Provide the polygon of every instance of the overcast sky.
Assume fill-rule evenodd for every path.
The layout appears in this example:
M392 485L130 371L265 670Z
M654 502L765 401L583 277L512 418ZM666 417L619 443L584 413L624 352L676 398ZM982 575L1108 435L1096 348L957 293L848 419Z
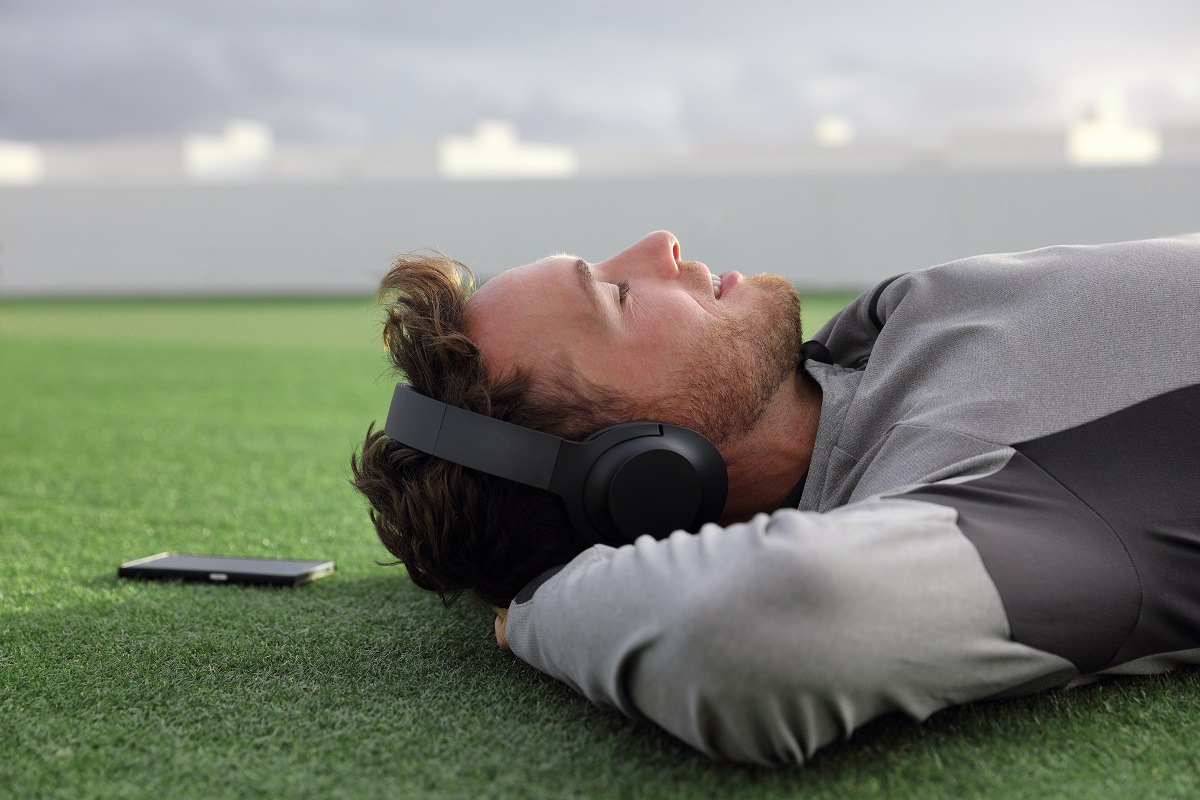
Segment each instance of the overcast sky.
M827 114L848 118L862 136L934 138L959 130L1060 128L1098 99L1120 101L1136 121L1162 125L1200 125L1200 3L1195 0L1008 0L986 3L934 0L611 0L589 3L518 0L0 0L0 140L74 140L119 137L173 137L192 132L216 132L231 117L265 120L281 141L344 143L431 138L468 131L479 118L512 119L526 139L574 142L769 140L808 135L816 119Z

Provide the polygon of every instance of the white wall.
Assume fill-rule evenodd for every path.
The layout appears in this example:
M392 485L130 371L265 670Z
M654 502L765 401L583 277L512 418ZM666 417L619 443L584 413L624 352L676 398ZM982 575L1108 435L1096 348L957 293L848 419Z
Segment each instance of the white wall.
M777 271L807 288L863 287L896 273L978 253L1026 249L1052 244L1112 241L1200 230L1200 164L1080 170L1053 166L1026 170L908 169L868 173L848 170L776 176L579 179L564 181L195 185L39 186L0 188L0 296L113 294L370 292L395 251L437 246L485 275L562 250L598 261L655 228L668 228L680 237L684 257L703 260L714 270Z

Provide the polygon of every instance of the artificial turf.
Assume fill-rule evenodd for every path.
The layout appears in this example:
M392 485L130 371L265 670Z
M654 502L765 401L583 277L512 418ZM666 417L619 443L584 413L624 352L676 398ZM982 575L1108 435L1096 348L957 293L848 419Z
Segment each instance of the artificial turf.
M1107 682L1074 691L948 710L921 725L896 717L875 722L798 769L766 770L714 763L651 727L593 706L495 647L488 612L467 602L448 610L410 584L375 540L361 502L347 485L349 455L371 419L382 419L391 390L368 300L219 301L11 301L0 304L0 797L555 797L702 797L1193 796L1200 792L1200 672ZM115 577L118 563L162 551L337 560L337 576L295 589L126 581ZM848 298L809 297L810 329Z

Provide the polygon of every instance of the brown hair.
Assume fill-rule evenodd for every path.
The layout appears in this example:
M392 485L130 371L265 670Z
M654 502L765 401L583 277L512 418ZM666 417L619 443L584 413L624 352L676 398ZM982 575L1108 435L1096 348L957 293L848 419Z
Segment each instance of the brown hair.
M506 606L523 586L548 568L568 561L587 546L573 531L560 499L550 493L471 470L398 443L370 425L360 454L351 454L352 483L370 502L369 514L383 545L403 564L415 585L438 593L447 607L467 590L492 606ZM394 369L421 393L471 411L574 440L635 414L631 399L591 384L561 362L545 376L517 368L490 380L479 350L464 332L464 304L476 285L469 267L433 251L400 255L380 284L379 299L384 308L383 340Z

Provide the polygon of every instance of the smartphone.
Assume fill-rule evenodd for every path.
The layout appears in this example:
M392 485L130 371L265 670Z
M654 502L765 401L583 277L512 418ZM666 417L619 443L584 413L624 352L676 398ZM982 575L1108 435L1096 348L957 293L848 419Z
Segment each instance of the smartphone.
M297 586L333 574L336 568L335 562L261 558L229 557L161 553L121 564L118 570L118 577L166 580L179 580L283 586Z

